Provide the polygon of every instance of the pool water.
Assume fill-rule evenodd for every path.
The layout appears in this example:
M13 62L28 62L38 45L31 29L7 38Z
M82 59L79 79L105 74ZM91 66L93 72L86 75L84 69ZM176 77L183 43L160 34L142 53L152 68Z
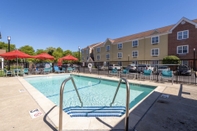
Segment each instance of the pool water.
M74 80L78 89L78 91L84 106L109 106L113 99L118 83L117 81L106 80L104 79L87 77L81 76L77 76L73 75ZM50 76L36 77L26 78L24 79L28 82L43 94L49 99L57 105L59 105L59 95L61 83L67 78L71 75L59 75L57 76ZM155 89L155 87L153 86L136 85L131 83L130 86L130 108L131 108L145 97ZM63 108L69 107L72 106L80 106L80 103L77 95L73 85L71 81L68 81L65 85L64 91ZM116 106L125 106L126 104L126 86L125 84L121 84L117 95L113 105Z

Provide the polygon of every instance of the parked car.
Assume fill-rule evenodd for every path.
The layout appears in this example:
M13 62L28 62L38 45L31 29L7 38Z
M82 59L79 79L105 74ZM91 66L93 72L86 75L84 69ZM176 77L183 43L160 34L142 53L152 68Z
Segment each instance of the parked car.
M181 65L177 67L177 74L180 75L187 75L191 76L192 72L191 74L191 68L189 66L185 65Z
M138 65L137 66L137 71L138 73L142 72L146 69L151 70L153 71L154 69L155 68L150 65L146 64L140 64Z
M160 65L162 66L158 66L158 72L155 73L158 74L159 74L163 71L168 71L169 69L169 67L164 65Z
M115 69L116 67L117 70L121 70L122 66L115 64L110 64L109 66L109 70Z
M129 70L129 72L137 72L137 69L135 64L130 64L125 68Z

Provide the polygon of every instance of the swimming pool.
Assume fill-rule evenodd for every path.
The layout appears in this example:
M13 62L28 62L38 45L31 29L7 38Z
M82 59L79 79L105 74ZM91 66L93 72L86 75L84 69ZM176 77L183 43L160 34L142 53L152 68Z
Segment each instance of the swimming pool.
M118 83L117 81L107 80L103 79L95 78L73 75L73 77L77 87L84 106L109 106L114 96ZM60 88L62 81L69 77L71 75L67 74L66 75L50 76L34 77L26 78L24 79L28 82L43 94L54 103L59 106L59 94ZM131 83L130 86L130 103L129 108L131 108L144 98L146 96L154 90L156 88L153 86L137 85ZM64 91L64 95L63 106L64 108L72 106L80 106L80 103L73 85L71 81L68 81L65 86ZM121 84L120 88L113 106L125 106L126 102L126 88L125 84Z

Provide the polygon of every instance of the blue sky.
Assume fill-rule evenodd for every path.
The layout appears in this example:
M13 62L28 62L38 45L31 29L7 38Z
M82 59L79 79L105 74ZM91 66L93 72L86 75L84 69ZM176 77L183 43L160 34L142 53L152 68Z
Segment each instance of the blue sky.
M27 45L31 46L35 49L45 49L48 47L60 47L64 50L78 51L78 45L82 48L95 43L104 41L108 38L117 38L149 30L173 24L175 24L183 17L185 17L192 20L197 18L197 0L186 0L182 1L178 0L0 0L0 31L2 35L2 39L0 41L7 42L7 36L11 36L11 43L16 45L17 48Z

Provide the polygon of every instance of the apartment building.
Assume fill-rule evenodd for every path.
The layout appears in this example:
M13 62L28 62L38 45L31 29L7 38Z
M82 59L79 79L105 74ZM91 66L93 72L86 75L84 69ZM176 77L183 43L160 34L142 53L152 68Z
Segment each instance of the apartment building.
M195 50L196 52L197 46L197 19L193 20L190 20L186 18L183 18L180 20L169 30L168 41L169 46L168 47L168 55L174 55L180 58L181 59L183 59L182 64L191 65L189 66L193 67L193 61L194 57L197 58L197 57L193 55L196 55ZM196 60L195 62L197 63ZM197 65L196 63L195 65Z
M136 63L141 60L146 60L150 62L150 64L153 64L158 62L158 60L162 60L165 57L169 55L175 55L182 59L188 59L192 58L193 54L192 50L195 48L197 49L197 37L195 37L197 34L197 19L195 20L190 20L186 18L183 17L183 18L176 23L176 24L163 27L147 31L126 36L114 39L107 38L104 42L98 43L93 46L92 51L94 57L94 61L97 62L115 62L115 61L121 64L121 62L129 61L131 63ZM185 54L185 48L188 49Z
M93 52L94 52L93 48L97 45L101 43L96 43L91 45L90 45L82 49L81 50L81 56L82 54L81 58L82 62L85 62L94 61L94 56Z

